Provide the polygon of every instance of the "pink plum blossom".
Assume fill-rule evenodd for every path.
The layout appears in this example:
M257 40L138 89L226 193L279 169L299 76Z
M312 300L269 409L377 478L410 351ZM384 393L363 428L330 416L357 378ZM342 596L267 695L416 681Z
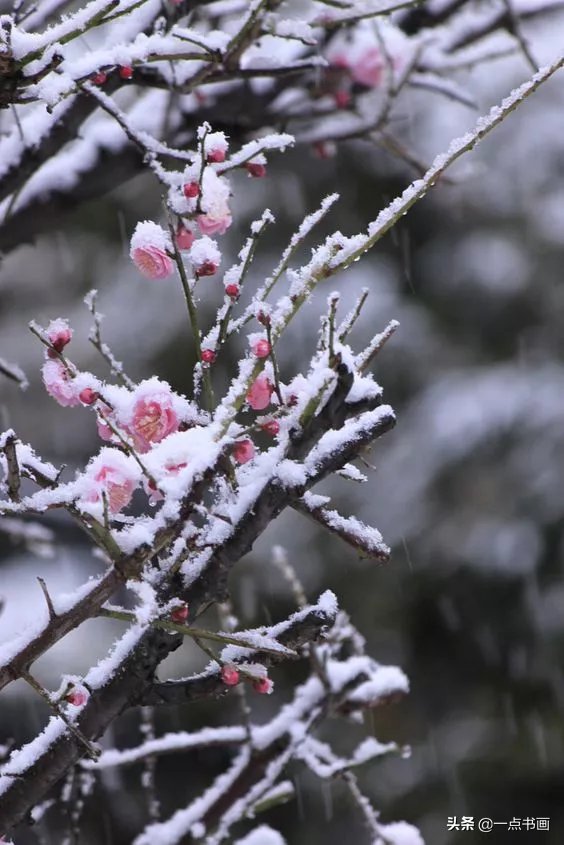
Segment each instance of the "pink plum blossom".
M229 197L230 193L229 184L226 179L217 174L214 169L208 168L204 171L202 182L202 193L200 203L201 212L196 219L203 235L223 234L231 224L232 219L229 207Z
M65 700L70 704L74 706L79 707L83 706L88 700L89 696L89 692L85 687L81 686L74 686L65 697Z
M188 618L189 613L189 609L188 604L184 603L174 608L171 612L170 617L172 621L178 624L184 624Z
M231 224L232 218L228 212L219 216L214 216L211 214L201 214L197 216L198 225L202 234L205 235L224 234Z
M164 391L158 391L152 395L148 394L141 397L135 402L131 419L126 428L133 437L136 448L142 452L147 452L152 444L160 442L171 433L177 431L179 422L178 417L174 409L171 394Z
M69 343L72 338L73 332L69 326L67 320L61 318L51 321L47 327L46 334L55 351L61 353L65 346ZM51 350L48 350L49 353L53 354Z
M230 686L234 686L238 684L240 679L240 674L238 670L234 664L225 664L221 670L221 676L223 681L225 685Z
M137 224L135 231L131 239L130 252L130 257L139 270L148 279L161 279L166 278L174 272L174 264L168 252L171 248L170 238L163 228L151 221L144 221Z
M50 396L56 400L61 406L70 407L81 404L72 378L64 364L59 359L48 359L43 363L42 376L45 387Z
M269 356L272 348L270 342L266 339L263 338L256 341L252 344L252 350L254 355L258 358L265 358Z
M244 439L236 442L233 446L233 456L236 462L240 464L244 464L252 460L255 455L255 448L251 439Z
M270 403L274 387L266 375L263 374L258 376L251 386L246 397L248 403L253 410L264 410Z
M176 239L179 250L189 250L194 242L194 235L192 231L187 228L182 224L179 225L176 231Z
M272 680L268 677L265 677L254 680L252 684L253 688L257 693L262 694L270 694L273 692L274 684Z
M117 513L127 506L139 481L140 469L132 458L113 448L104 447L88 466L85 473L85 491L82 498L86 502L102 502L104 495L107 501L108 508L111 513Z

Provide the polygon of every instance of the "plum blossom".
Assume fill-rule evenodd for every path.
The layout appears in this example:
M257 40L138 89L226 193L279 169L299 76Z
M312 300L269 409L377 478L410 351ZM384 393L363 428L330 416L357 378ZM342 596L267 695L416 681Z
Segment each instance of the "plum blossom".
M206 159L209 163L221 163L225 161L226 156L228 149L228 142L224 132L219 131L217 132L209 132L205 135L203 143L203 148Z
M77 685L72 687L72 688L65 697L65 701L76 707L82 707L89 700L89 691L83 686Z
M191 247L189 254L190 259L198 275L211 275L216 272L221 262L221 254L215 241L205 236L196 240Z
M179 250L185 251L190 249L194 241L195 237L192 231L186 227L181 223L176 230L176 239Z
M255 448L251 439L244 439L236 442L233 446L233 456L236 462L240 464L244 464L252 460L255 455Z
M133 458L116 449L108 447L103 447L97 456L92 459L88 465L82 479L83 492L79 502L83 507L91 503L101 503L105 495L110 513L117 513L127 506L131 500L133 493L139 482L141 472L140 468Z
M267 677L262 677L264 678L259 678L253 681L252 684L254 691L260 694L266 694L270 695L273 691L274 687L274 683L271 679Z
M247 393L246 400L253 410L264 410L270 403L274 387L266 375L260 374L255 380Z
M169 236L162 227L151 221L143 221L138 223L131 239L130 250L130 257L139 270L148 279L165 279L174 272L174 264L168 253L172 247Z
M220 176L211 168L206 168L202 178L202 191L200 206L202 213L197 216L198 225L203 235L224 234L231 224L232 220L228 202L230 193L229 184L225 178Z
M47 327L45 333L56 352L61 353L64 348L70 341L72 339L73 331L69 326L67 320L60 318L52 320ZM48 354L53 355L52 351L48 349Z
M155 380L154 390L144 387L140 396L135 401L130 419L124 427L133 438L135 447L141 452L146 452L150 449L152 444L158 443L171 433L178 430L179 419L174 407L172 392L166 383Z
M238 684L240 679L240 675L239 671L234 664L224 664L221 669L221 677L225 685L230 686L234 686Z
M50 396L56 400L61 406L68 407L72 407L81 404L71 376L63 362L57 359L47 359L44 363L42 369L42 376L45 387Z
M261 338L253 343L251 348L254 355L258 358L265 358L269 356L272 348L270 343L267 339Z

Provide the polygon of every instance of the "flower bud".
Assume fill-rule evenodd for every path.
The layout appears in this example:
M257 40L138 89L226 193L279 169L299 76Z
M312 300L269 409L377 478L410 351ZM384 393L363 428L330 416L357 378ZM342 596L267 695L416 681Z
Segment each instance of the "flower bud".
M216 352L211 349L203 349L201 353L201 360L205 363L210 365L214 363L216 359Z
M238 670L235 665L231 664L225 664L221 669L221 676L223 681L225 685L230 686L234 686L238 684L240 679L240 674Z
M200 192L200 185L196 182L192 182L184 184L183 189L184 196L187 198L195 198L199 196Z
M98 399L99 395L96 391L91 388L87 387L80 391L78 398L85 405L91 405L95 403Z
M232 299L237 299L239 295L240 291L238 284L228 284L225 288L225 292L227 296L228 296Z
M257 358L265 358L269 356L271 352L272 348L270 342L265 339L261 339L252 344L252 350L254 354Z
M273 437L279 434L280 428L278 421L274 420L270 420L260 426L261 430Z
M181 624L185 623L188 617L189 613L189 609L188 604L185 603L181 605L174 608L171 612L170 616L172 621L176 623Z

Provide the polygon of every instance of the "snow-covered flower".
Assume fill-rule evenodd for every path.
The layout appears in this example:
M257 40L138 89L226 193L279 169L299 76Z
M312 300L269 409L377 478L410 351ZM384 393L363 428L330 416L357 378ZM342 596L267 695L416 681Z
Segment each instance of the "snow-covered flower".
M269 356L272 348L270 342L266 339L262 338L253 342L252 347L252 351L254 355L258 358L265 358Z
M108 508L111 513L117 513L128 505L139 482L141 470L133 458L114 448L104 447L90 462L81 481L83 490L79 501L83 504L102 502L104 495L107 501Z
M89 692L83 685L74 685L64 698L66 702L76 707L82 707L89 700Z
M44 363L42 369L42 376L45 387L50 396L56 400L61 406L70 407L81 404L73 380L64 364L60 360L48 358Z
M264 677L254 680L252 684L254 691L260 694L272 694L274 687L274 683L269 677Z
M233 446L232 454L236 462L240 464L244 464L252 460L255 455L255 448L251 439L243 439L236 442Z
M162 227L151 221L143 221L138 223L131 239L130 250L130 257L139 270L148 279L159 279L166 278L174 272L174 264L168 253L171 249L170 237Z
M207 236L195 240L189 252L190 259L195 269L198 276L211 275L216 272L221 262L221 254L216 242Z
M224 664L221 669L221 677L224 683L228 686L234 686L238 684L240 679L240 674L238 668L233 664Z
M211 168L206 168L202 178L202 193L200 203L201 213L196 217L202 235L224 234L231 224L232 219L229 207L229 197L230 193L229 184L225 178L220 176Z
M179 250L186 251L190 249L195 239L193 232L182 224L179 224L176 231L176 240Z
M140 452L147 452L153 443L158 443L171 433L177 431L179 423L179 419L174 406L172 391L168 385L155 379L150 387L146 385L141 386L140 394L134 403L130 419L124 426L126 430L133 438L135 446Z
M255 410L264 410L270 403L274 387L266 375L260 374L255 380L249 389L246 398L249 405Z
M51 321L47 327L45 332L51 344L56 352L61 353L64 348L70 341L72 339L73 331L69 326L68 321L62 318L58 318ZM53 354L51 350L48 350L48 353Z
M207 161L210 163L221 163L225 161L226 156L228 149L228 142L224 133L220 131L217 132L209 133L205 136L203 144L204 153Z

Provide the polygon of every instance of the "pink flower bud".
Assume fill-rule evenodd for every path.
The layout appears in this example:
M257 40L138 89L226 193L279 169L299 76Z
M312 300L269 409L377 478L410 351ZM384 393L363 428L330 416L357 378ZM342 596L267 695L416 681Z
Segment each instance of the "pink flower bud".
M176 231L176 239L179 250L189 250L194 242L194 234L182 224L179 224Z
M213 275L217 272L218 268L218 264L216 262L209 260L205 260L200 266L196 268L195 272L199 277Z
M91 388L87 387L80 391L78 398L83 404L87 405L91 405L95 403L99 398L99 394Z
M279 434L280 428L278 421L274 420L270 420L260 426L261 430L273 437Z
M65 701L74 706L79 707L84 705L88 701L89 695L88 691L84 687L78 686L74 686L65 697Z
M268 378L263 374L258 376L251 386L246 397L248 403L253 410L263 410L268 407L271 401L271 397L274 390L274 387Z
M69 327L67 321L59 318L59 319L51 321L46 330L46 334L55 351L61 353L67 344L71 341L73 333L72 329ZM51 357L56 357L52 350L47 350Z
M103 71L100 71L92 76L91 81L96 85L100 86L104 85L107 80L107 73Z
M238 284L228 284L225 288L225 292L227 296L228 296L232 299L237 299L239 295L240 290Z
M271 352L272 347L268 340L264 339L260 339L252 345L252 350L254 354L257 358L265 358L269 356Z
M224 234L231 224L232 218L228 212L220 215L204 214L197 215L197 221L202 235Z
M187 198L195 198L199 196L200 192L200 185L196 182L192 182L184 184L183 189L184 196Z
M255 448L253 442L249 439L244 439L236 442L233 446L233 456L236 462L240 464L244 464L252 460L255 454Z
M206 159L208 163L224 163L226 155L224 150L220 148L216 148L209 151L207 155Z
M185 623L188 617L189 613L189 606L185 603L180 606L174 608L171 613L171 620L176 623L181 624Z
M258 678L252 682L253 689L260 694L271 694L274 688L274 684L272 680L267 677L262 678Z
M271 323L271 319L268 313L261 310L256 315L258 322L265 326L269 326Z
M201 359L204 363L209 364L213 364L216 359L216 352L211 349L203 349L201 353Z
M127 80L131 79L133 75L133 67L128 65L124 66L120 66L119 70L119 74L122 79Z
M264 178L266 175L266 167L264 164L255 162L247 162L245 167L250 176L254 178Z
M231 664L225 664L221 669L221 676L223 681L225 685L230 686L234 686L238 684L240 679L240 674L238 670L235 665Z

